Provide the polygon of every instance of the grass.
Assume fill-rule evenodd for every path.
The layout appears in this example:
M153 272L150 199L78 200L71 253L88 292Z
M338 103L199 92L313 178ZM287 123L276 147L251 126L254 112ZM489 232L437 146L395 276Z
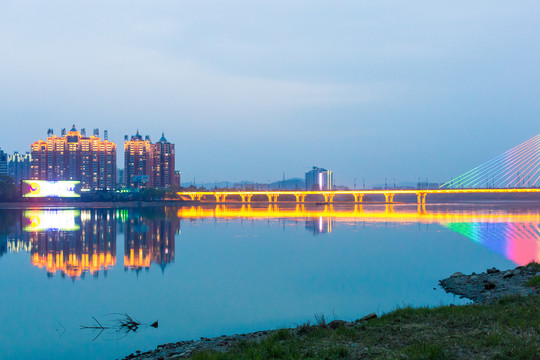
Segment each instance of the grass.
M535 271L540 272L540 263L533 261L526 265L526 267Z
M534 276L527 281L525 285L529 287L536 287L540 286L540 275L536 275L538 276Z
M193 354L191 358L196 360L291 359L355 359L359 358L378 359L540 359L540 296L528 296L526 297L506 297L493 304L458 306L447 306L435 308L401 308L381 317L349 327L342 325L333 329L320 319L316 321L319 325L304 324L295 329L279 329L260 341L251 341L235 344L226 352L205 351Z

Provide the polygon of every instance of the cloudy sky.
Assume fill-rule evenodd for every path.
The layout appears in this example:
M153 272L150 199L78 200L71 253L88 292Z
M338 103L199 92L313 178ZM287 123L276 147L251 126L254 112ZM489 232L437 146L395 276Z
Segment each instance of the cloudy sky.
M75 123L78 128L109 130L109 138L118 144L121 158L123 134L132 134L138 129L157 141L162 131L176 146L176 161L185 181L204 181L249 179L264 182L285 177L302 176L313 164L334 170L338 184L352 185L355 178L371 184L384 182L384 177L403 181L429 177L430 181L445 181L539 133L540 97L540 2L466 1L443 2L275 0L137 1L0 1L0 147L6 151L28 151L30 142L46 137L47 128L54 128L56 134Z

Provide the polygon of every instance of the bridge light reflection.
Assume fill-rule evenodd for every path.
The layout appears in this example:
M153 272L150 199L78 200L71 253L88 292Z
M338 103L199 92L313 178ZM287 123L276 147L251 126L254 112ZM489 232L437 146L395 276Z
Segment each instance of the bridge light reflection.
M293 207L280 207L274 204L266 207L240 206L232 206L218 205L214 207L204 207L198 206L180 208L177 213L178 217L194 219L201 218L222 218L277 219L291 219L304 218L306 222L306 228L311 230L315 233L325 233L333 231L334 223L347 223L358 221L369 223L388 223L411 224L415 223L430 224L438 224L470 238L520 265L524 265L532 261L540 262L540 213L516 213L501 211L485 211L461 209L452 211L436 208L432 211L426 211L425 206L414 207L385 205L382 212L380 207L372 206L366 211L366 206L356 205L345 208L336 208L331 205L310 208L302 205L297 205Z

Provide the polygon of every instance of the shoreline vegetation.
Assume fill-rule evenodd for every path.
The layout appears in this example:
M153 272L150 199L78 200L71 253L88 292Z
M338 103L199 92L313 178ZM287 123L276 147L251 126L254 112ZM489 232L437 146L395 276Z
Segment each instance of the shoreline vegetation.
M199 360L274 359L526 359L540 359L540 270L540 263L532 263L509 270L488 269L485 273L465 275L457 272L439 284L448 292L473 300L473 304L457 306L453 305L430 308L425 307L415 308L411 307L399 308L380 317L373 313L354 321L333 320L329 321L322 316L316 318L314 323L309 322L294 328L286 328L210 338L159 345L156 350L144 352L138 351L129 355L124 359L147 360L188 359Z

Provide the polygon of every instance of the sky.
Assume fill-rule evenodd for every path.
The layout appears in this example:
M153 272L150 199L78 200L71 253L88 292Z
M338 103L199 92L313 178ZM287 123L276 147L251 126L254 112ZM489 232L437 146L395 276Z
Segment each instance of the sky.
M31 142L46 138L47 129L78 128L108 130L109 138L118 144L119 168L123 167L123 137L139 131L157 141L163 130L167 139L176 144L176 168L182 171L182 181L249 180L265 182L287 177L302 177L314 165L334 170L336 184L352 186L354 181L370 184L384 183L384 178L408 181L428 178L430 182L444 182L540 133L538 122L540 111L540 29L538 1L452 1L302 1L298 0L114 1L0 1L0 147L5 151L29 151Z

